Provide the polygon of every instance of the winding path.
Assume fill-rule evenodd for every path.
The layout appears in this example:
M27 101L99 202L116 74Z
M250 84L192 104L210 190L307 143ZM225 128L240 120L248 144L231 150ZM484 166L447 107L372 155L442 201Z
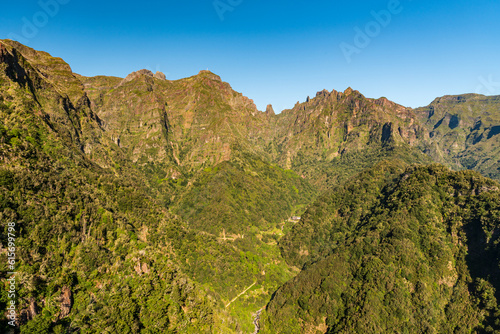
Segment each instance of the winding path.
M254 286L257 282L254 282L253 284L248 287L242 292L238 295L225 306L227 308L229 306L237 299L242 295L247 292L250 288Z

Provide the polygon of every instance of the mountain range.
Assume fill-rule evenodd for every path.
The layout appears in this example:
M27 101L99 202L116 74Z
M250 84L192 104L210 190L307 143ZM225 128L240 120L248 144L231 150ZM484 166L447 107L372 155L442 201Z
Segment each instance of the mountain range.
M500 311L497 306L500 284L498 236L500 217L500 97L469 94L436 98L430 105L413 110L383 98L371 99L350 88L342 92L323 90L277 115L270 104L264 112L215 74L205 70L189 78L168 81L163 73L140 70L122 78L105 76L87 77L74 73L65 61L11 40L0 40L0 201L2 282L7 280L8 221L16 224L17 329L22 333L381 333L500 332ZM0 307L3 311L2 332L10 328L6 317L9 300L6 285L1 285Z

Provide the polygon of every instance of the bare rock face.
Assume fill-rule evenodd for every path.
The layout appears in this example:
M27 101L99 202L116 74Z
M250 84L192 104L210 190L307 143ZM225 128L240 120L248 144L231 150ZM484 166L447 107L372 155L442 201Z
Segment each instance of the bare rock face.
M38 307L34 298L31 298L30 301L29 307L26 309L21 310L20 313L19 321L18 325L22 325L27 323L27 322L32 320L37 314L38 316L39 311Z
M140 262L138 262L134 267L134 269L138 275L142 275L142 271Z
M130 73L123 81L123 82L127 82L131 81L136 78L142 75L151 76L149 77L154 77L154 75L151 71L144 69L138 71Z
M166 75L163 73L159 71L158 71L152 76L155 78L162 80L166 80Z
M150 272L150 271L146 263L142 263L141 268L142 272L146 274L149 274Z
M275 115L274 109L273 108L271 104L267 105L265 113L267 113L265 114L271 116Z
M66 286L62 287L62 292L60 298L60 307L61 311L58 317L58 319L62 319L68 316L71 310L73 302L72 296L72 292L70 288Z
M140 261L134 266L134 268L137 274L141 276L144 274L149 274L150 272L150 270L147 264L148 263L142 263L142 265Z

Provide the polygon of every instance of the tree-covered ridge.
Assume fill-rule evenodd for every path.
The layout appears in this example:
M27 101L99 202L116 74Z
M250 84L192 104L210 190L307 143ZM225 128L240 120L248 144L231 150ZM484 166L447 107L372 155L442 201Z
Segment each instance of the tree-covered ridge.
M243 235L254 234L253 229L264 230L281 229L282 222L289 218L291 212L297 207L303 207L312 201L315 191L305 180L290 170L284 170L280 167L271 165L254 156L242 154L241 151L235 158L211 168L207 168L198 176L192 180L192 184L174 206L176 213L182 217L194 228L218 235L224 231L229 234L239 234Z
M300 274L277 291L263 315L263 333L302 333L316 330L329 333L367 333L406 332L410 333L491 332L500 329L500 312L497 306L500 272L499 262L500 184L470 171L452 172L440 165L405 168L398 163L382 163L317 200L281 243L285 257L291 264L304 265Z

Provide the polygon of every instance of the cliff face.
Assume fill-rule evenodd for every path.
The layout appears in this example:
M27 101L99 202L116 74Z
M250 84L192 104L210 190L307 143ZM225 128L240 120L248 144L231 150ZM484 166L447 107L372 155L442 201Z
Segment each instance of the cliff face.
M499 178L498 144L500 117L499 97L487 97L473 94L438 98L427 107L416 109L407 108L383 98L370 99L350 88L343 92L322 90L315 97L277 115L270 104L264 112L258 111L253 101L235 91L218 76L208 71L203 71L192 77L171 81L159 73L142 70L130 74L125 79L101 76L90 78L72 73L71 68L62 60L11 41L3 41L0 57L7 66L6 73L22 82L38 96L32 97L44 106L43 110L53 122L52 126L69 138L97 163L105 167L114 167L108 160L99 157L106 151L141 165L152 163L163 166L169 177L196 172L230 159L235 150L246 151L299 172L321 188L326 184L333 184L361 170L354 168L343 176L332 166L343 160L357 159L375 162L387 156L396 156L408 161L431 161L420 153L424 152L431 159L457 169L466 168L475 169L490 177Z
M486 96L474 94L453 96L446 96L436 99L427 107L416 109L417 120L425 127L428 134L423 142L418 146L436 161L446 164L454 168L474 169L486 176L496 179L500 179L500 126L500 96Z
M232 150L236 147L253 152L257 151L255 145L261 141L257 136L265 124L265 118L256 108L251 100L236 92L216 75L207 71L202 71L197 75L189 78L173 81L155 78L151 72L143 70L132 74L120 82L103 77L99 78L82 78L86 90L91 98L93 108L102 120L107 135L124 149L131 160L138 163L159 162L171 163L178 169L189 173L230 159Z
M322 90L315 97L303 103L297 103L293 109L284 111L276 117L276 133L274 140L278 154L277 159L280 163L301 173L322 189L345 179L387 157L397 157L412 162L424 162L428 159L415 148L416 144L425 138L425 129L417 122L413 110L394 103L384 98L375 100L366 98L358 92L349 88L343 92Z

